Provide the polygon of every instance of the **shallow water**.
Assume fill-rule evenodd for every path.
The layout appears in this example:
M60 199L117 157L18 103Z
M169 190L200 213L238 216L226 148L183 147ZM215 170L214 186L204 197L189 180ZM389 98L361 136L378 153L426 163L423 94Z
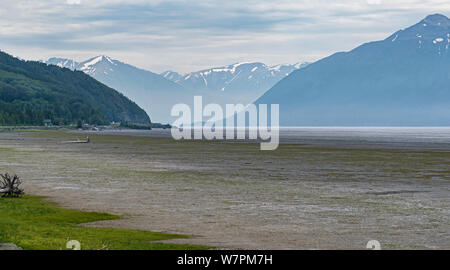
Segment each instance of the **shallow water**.
M282 127L280 130L280 143L289 144L302 144L345 147L384 148L429 149L450 150L450 127ZM172 138L170 129L138 130L132 130L125 129L121 130L106 130L98 132L88 131L83 133L91 133L119 135Z

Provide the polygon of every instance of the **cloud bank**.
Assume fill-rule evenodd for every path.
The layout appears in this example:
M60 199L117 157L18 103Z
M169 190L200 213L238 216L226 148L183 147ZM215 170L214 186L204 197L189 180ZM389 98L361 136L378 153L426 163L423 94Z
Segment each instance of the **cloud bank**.
M41 1L19 0L2 0L4 8L0 10L0 49L22 58L38 60L54 56L73 58L79 60L102 54L157 72L168 69L184 72L241 61L259 61L271 64L302 61L313 61L338 51L349 50L365 42L384 38L399 29L415 23L430 13L442 13L450 16L450 2L446 0L393 0L389 1L375 0L351 0L341 1L319 0L283 0L273 1L259 0L239 1L171 0L167 1L121 0L55 0Z

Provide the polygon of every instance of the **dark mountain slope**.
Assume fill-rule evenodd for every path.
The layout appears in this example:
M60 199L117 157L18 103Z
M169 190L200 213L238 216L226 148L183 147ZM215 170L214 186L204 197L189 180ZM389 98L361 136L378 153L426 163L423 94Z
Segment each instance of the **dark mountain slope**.
M38 125L42 124L44 119L50 119L61 124L67 124L82 120L94 124L104 124L114 121L125 121L144 124L149 124L150 120L147 114L134 103L113 89L106 86L80 71L72 71L68 69L37 62L20 60L0 51L0 124L6 125L23 124L29 124Z

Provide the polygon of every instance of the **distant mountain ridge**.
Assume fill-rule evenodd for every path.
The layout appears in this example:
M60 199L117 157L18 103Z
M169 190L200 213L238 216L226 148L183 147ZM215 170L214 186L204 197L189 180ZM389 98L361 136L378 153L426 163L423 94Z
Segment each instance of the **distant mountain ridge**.
M288 75L293 71L307 66L308 63L285 64L273 66L268 66L262 63L257 62L249 63L238 63L226 66L212 68L190 73L184 75L171 71L167 71L160 74L166 78L175 82L189 89L199 89L206 91L219 93L224 92L229 94L229 103L243 103L247 104L252 102L270 88L277 82Z
M168 80L157 74L149 71L143 70L111 58L107 56L102 55L87 60L83 62L76 62L72 60L60 58L51 58L45 63L82 71L101 82L117 90L129 98L134 101L150 115L155 122L169 122L170 118L170 109L174 104L179 103L188 98L185 89L181 86L173 82Z
M171 107L179 102L192 105L194 95L202 95L205 103L216 103L223 106L230 103L237 103L248 104L253 102L278 81L297 69L305 67L308 63L301 63L290 65L280 65L269 67L262 63L241 63L194 72L184 75L172 71L168 71L158 74L137 68L113 59L107 56L101 55L82 62L77 62L69 59L59 58L50 58L46 63L68 68L74 70L80 70L109 86L116 89L135 102L149 113L154 121L171 123L175 118L170 116Z
M415 126L450 125L450 21L445 15L435 14L406 29L398 31L384 40L364 44L349 52L337 53L311 64L305 68L295 71L280 81L254 103L259 104L280 104L280 123L284 126Z
M70 124L82 121L93 124L108 124L112 122L124 121L141 124L150 124L150 118L141 108L121 94L81 72L37 62L20 60L0 51L0 124L7 125L20 125L25 124L42 125L45 118L55 123L62 124ZM67 62L67 65L75 64Z

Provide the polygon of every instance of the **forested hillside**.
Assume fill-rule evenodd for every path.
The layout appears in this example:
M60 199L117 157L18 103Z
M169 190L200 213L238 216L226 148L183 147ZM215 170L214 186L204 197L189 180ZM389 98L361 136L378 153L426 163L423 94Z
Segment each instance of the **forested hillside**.
M0 51L0 125L42 125L45 118L56 124L68 124L75 123L80 120L92 124L107 124L111 122L127 121L132 123L149 124L151 120L146 113L133 102L113 89L106 86L80 71L73 71L44 63L20 60Z

